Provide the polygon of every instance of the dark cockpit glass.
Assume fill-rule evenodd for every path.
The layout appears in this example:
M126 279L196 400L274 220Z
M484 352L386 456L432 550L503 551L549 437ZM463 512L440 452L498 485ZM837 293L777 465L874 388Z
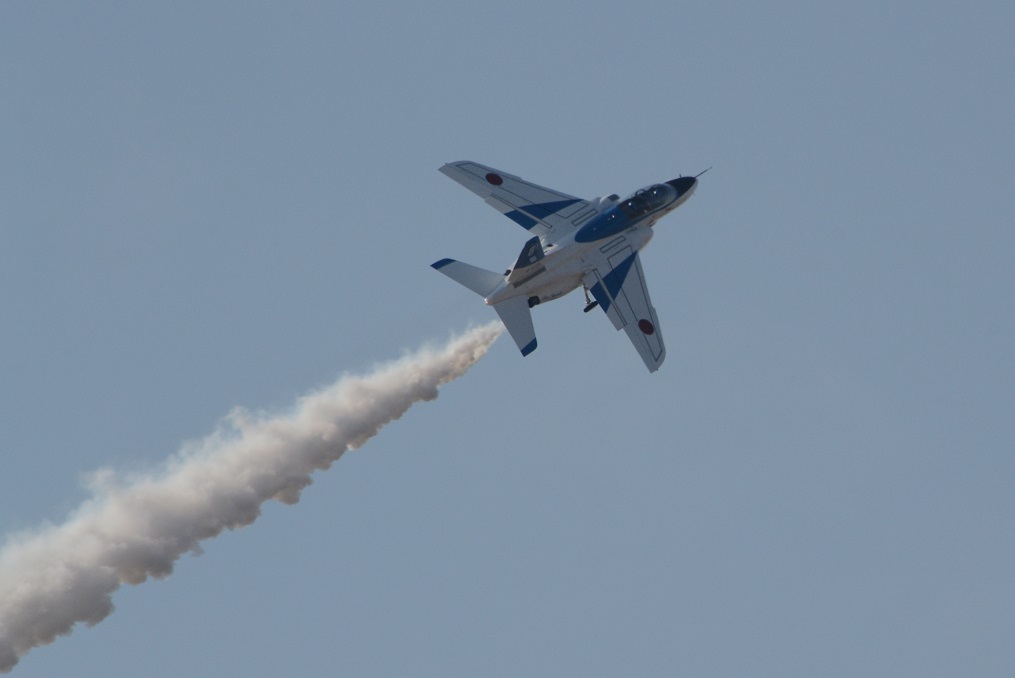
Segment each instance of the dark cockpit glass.
M657 184L648 188L640 190L620 203L620 208L629 219L636 219L659 209L670 203L677 197L676 190L667 184Z

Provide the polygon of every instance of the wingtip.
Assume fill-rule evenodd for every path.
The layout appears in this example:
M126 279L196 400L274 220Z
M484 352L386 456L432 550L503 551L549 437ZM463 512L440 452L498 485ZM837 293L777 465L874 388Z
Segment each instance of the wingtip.
M526 346L521 348L521 353L523 357L528 355L535 351L537 347L537 339L533 338Z
M444 258L430 265L436 270L440 270L443 267L447 265L455 262L455 260L448 258Z

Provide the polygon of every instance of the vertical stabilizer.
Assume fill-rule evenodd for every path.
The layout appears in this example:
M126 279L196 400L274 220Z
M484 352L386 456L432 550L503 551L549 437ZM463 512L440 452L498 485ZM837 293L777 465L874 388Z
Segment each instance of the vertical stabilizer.
M518 296L493 305L494 309L504 324L509 333L524 357L536 349L537 343L528 300L522 296Z
M547 270L540 263L544 257L544 252L538 237L533 237L526 243L508 277L508 282L517 286L521 285Z

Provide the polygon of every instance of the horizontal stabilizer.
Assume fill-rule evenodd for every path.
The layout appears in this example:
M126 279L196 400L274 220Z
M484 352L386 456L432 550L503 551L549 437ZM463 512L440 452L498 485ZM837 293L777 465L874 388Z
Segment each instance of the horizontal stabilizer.
M537 343L527 298L519 296L510 298L493 306L514 341L524 357L536 349Z
M451 259L443 259L431 265L435 269L481 296L487 297L505 277L503 275Z

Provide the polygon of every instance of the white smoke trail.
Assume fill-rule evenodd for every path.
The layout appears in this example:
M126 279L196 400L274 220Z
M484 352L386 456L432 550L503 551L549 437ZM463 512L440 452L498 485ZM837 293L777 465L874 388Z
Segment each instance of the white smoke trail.
M425 349L364 376L345 377L329 387L300 399L290 414L272 417L256 416L244 411L233 412L216 432L200 442L186 446L156 475L120 481L110 472L97 473L93 495L64 524L10 537L0 553L0 671L9 672L26 652L70 632L75 623L97 624L113 611L111 596L123 583L138 584L150 577L167 577L176 559L187 552L200 553L199 542L256 520L263 502L272 499L295 504L316 469L326 469L346 451L361 446L386 424L402 416L415 402L437 398L438 387L464 374L487 350L503 329L497 322L474 329L438 349Z

